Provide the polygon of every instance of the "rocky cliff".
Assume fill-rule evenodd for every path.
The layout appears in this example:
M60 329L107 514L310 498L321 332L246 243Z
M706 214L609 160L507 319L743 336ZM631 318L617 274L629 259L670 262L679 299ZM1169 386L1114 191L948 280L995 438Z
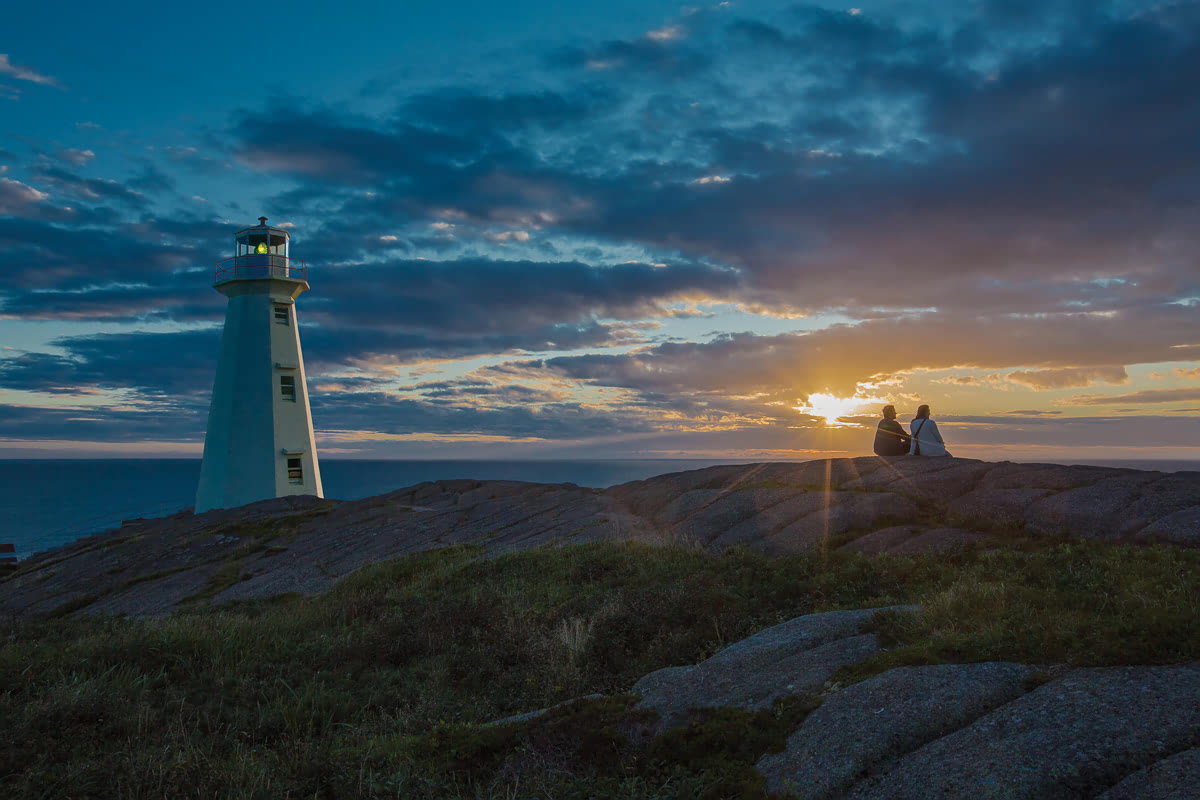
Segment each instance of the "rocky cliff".
M916 554L950 548L995 546L1008 537L1033 535L1135 542L1165 541L1185 546L1200 545L1200 472L1167 473L1098 467L982 462L973 459L863 458L724 466L665 475L601 490L577 486L466 480L429 482L353 502L284 497L234 509L126 522L122 527L31 558L4 579L0 614L16 616L77 613L163 614L182 604L221 602L293 592L318 593L361 566L451 544L477 544L494 553L599 540L682 541L717 550L740 544L773 555L832 548L868 553Z

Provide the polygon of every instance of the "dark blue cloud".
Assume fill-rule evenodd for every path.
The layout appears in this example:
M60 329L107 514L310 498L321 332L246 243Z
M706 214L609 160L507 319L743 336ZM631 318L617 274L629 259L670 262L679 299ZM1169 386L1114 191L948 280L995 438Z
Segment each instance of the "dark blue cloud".
M98 442L198 442L203 440L207 411L193 410L166 414L159 410L140 410L84 407L71 409L0 405L0 426L8 437L18 440L56 440Z
M399 114L402 119L415 121L441 130L499 132L538 130L554 130L595 118L611 110L616 104L616 92L604 87L586 85L570 94L551 91L519 92L494 95L460 88L448 88L411 97L402 103Z
M391 435L418 434L438 434L499 436L556 440L587 439L598 435L617 436L652 432L656 427L653 421L631 414L599 410L577 403L553 403L536 406L517 404L500 407L483 407L398 398L394 394L379 392L312 395L314 423L321 430L368 430Z
M66 351L65 355L32 352L0 359L0 387L61 394L85 394L90 390L132 390L148 398L165 401L168 406L206 404L215 371L220 330L213 328L167 333L137 333L66 337L55 340L53 345Z
M404 183L436 177L452 170L454 164L463 159L472 159L491 147L505 148L502 139L489 136L484 139L446 133L401 122L381 125L374 121L323 109L305 111L289 106L272 107L261 112L241 111L231 132L236 142L235 156L257 168L324 182L364 185L382 181Z
M1037 49L1005 39L960 35L978 19L947 31L815 8L801 8L789 21L694 24L674 40L635 40L648 52L669 52L725 37L735 46L720 54L740 77L768 56L803 78L771 103L761 75L742 88L758 104L758 117L688 119L673 98L716 86L722 98L738 94L711 76L665 90L656 72L612 82L614 96L631 98L650 85L676 116L654 115L665 129L641 135L610 114L600 127L585 112L594 81L570 93L484 97L463 91L423 97L405 107L401 121L340 118L327 111L285 114L274 123L291 131L278 141L251 114L234 133L261 163L320 183L374 181L372 197L344 197L340 219L364 232L431 219L448 207L477 224L550 215L544 236L584 236L743 267L745 296L758 303L804 308L893 308L899 295L882 279L899 267L909 279L929 279L930 305L997 307L1014 300L1009 289L993 290L997 275L1013 286L1090 269L1098 277L1120 277L1132 269L1158 271L1155 282L1162 296L1179 296L1189 288L1177 264L1197 237L1180 216L1196 206L1194 158L1200 135L1196 98L1185 77L1196 73L1197 28L1152 15L1125 19L1081 17L1066 3ZM1179 245L1154 266L1112 255L1174 239ZM439 138L474 107L484 122L467 135ZM1078 287L1093 307L1106 307L1084 281ZM781 120L775 111L784 102L796 102L797 110ZM408 239L410 251L436 242ZM1122 303L1120 287L1107 294L1108 301ZM724 181L697 186L706 174ZM1037 303L1039 292L1025 291L1022 298ZM536 152L527 137L541 132Z
M74 290L114 282L137 285L143 281L160 279L162 275L211 263L212 255L227 248L238 225L184 219L168 220L146 217L137 222L101 225L85 225L0 215L0 293L12 293L24 290L55 288Z
M40 185L44 186L57 195L90 202L109 202L136 209L145 209L148 205L148 199L141 193L113 180L103 180L83 177L65 168L44 164L35 167L32 171L33 181Z
M696 264L654 266L638 262L595 267L579 262L542 262L465 258L454 261L397 260L342 267L312 274L322 287L307 304L309 316L325 324L346 323L368 327L464 334L517 332L546 324L588 322L598 319L634 320L658 314L662 304L693 294L718 294L735 291L740 279L735 271Z

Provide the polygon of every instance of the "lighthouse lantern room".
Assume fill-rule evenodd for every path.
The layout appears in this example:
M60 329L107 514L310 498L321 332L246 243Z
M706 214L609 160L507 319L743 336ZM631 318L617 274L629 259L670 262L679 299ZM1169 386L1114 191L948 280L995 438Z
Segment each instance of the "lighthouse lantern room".
M290 234L285 230L267 225L267 217L259 217L260 225L236 233L234 256L217 263L214 288L226 296L228 301L206 433L201 474L196 497L196 512L238 506L258 500L287 495L323 495L298 328L295 299L309 288L306 264L289 256Z

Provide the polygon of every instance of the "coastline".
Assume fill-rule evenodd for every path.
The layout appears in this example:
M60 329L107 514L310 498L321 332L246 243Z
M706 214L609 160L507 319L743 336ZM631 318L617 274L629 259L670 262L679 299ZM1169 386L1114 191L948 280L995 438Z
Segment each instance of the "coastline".
M20 560L118 526L126 520L164 517L192 506L201 459L113 459L0 459L0 504L9 518L4 541L14 543ZM757 463L755 459L559 459L454 460L328 459L321 462L327 498L353 501L427 481L462 479L487 480L519 480L540 483L571 483L601 490L626 482L717 465ZM1068 464L1163 472L1200 471L1200 460L1110 459L1071 459ZM1059 462L1013 461L1020 464L1053 463ZM809 459L774 463L805 463Z

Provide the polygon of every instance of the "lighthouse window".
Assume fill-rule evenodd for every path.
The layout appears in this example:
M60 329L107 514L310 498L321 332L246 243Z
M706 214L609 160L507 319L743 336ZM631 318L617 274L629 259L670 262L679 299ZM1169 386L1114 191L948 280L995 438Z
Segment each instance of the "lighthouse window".
M289 311L287 305L277 304L274 307L274 316L275 322L286 325L289 324Z
M303 475L302 462L301 458L288 458L288 478L290 484L303 484Z
M295 384L295 380L294 376L285 375L280 377L280 381L281 393L284 400L295 402L296 398Z

